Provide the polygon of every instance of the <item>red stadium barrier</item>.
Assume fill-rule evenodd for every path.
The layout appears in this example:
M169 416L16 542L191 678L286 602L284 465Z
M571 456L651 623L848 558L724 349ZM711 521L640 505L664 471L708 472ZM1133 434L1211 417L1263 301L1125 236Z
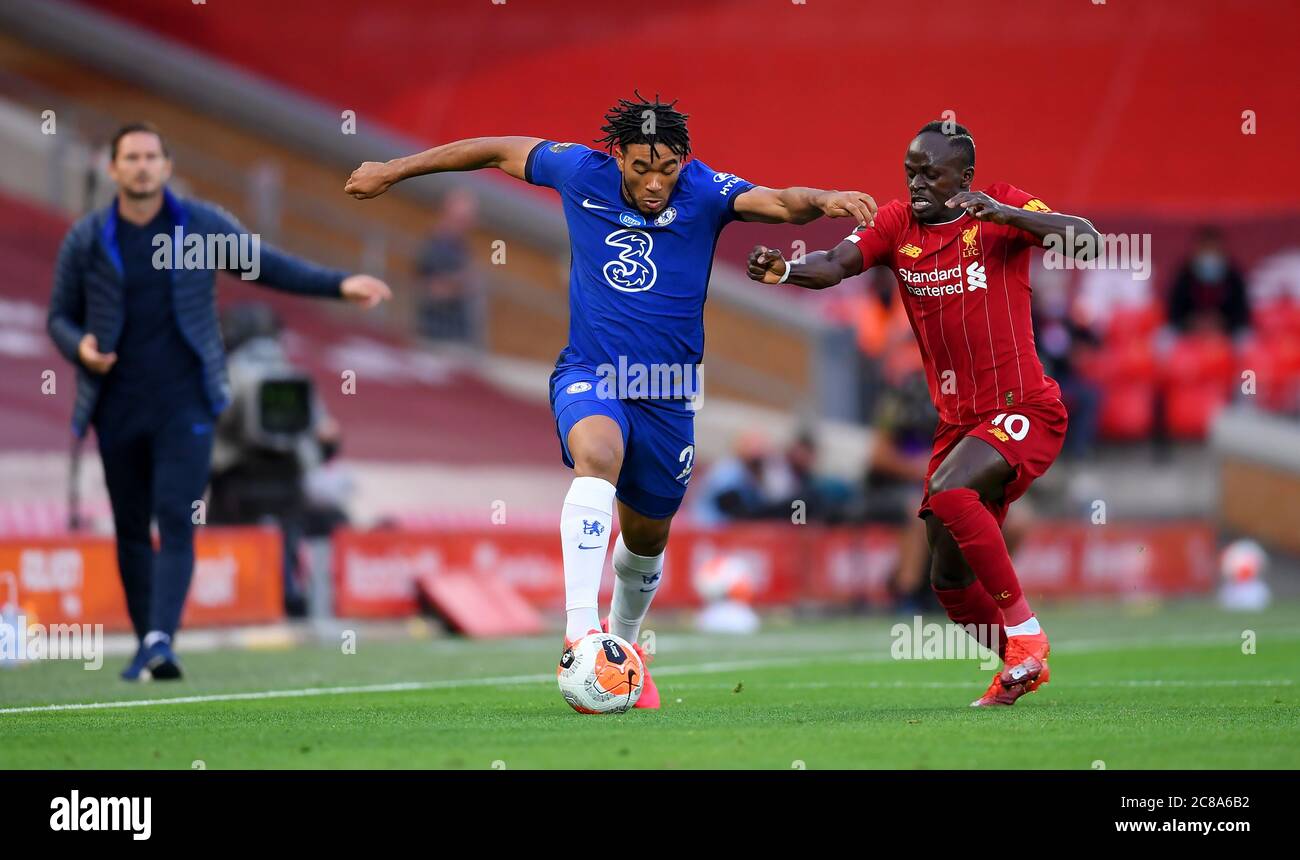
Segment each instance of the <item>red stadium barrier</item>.
M1014 560L1022 586L1028 595L1052 597L1098 596L1115 597L1171 596L1208 592L1215 584L1217 561L1214 530L1208 523L1191 522L1120 525L1045 524L1031 532L1017 552Z
M131 630L118 571L114 541L111 536L64 535L60 537L0 538L0 578L11 572L17 581L17 604L31 623L56 624L103 624L107 632ZM182 621L183 628L272 622L283 617L282 541L279 531L258 527L204 527L197 530L195 539L196 561L194 576ZM0 593L0 601L9 599L7 594Z
M656 607L688 609L701 604L692 578L712 562L724 559L747 572L747 589L756 605L883 603L898 556L897 531L887 526L835 527L752 524L707 531L685 527L674 531ZM338 531L334 543L336 613L343 617L396 618L420 612L418 581L487 572L541 612L561 612L564 600L562 557L553 529L510 527L419 531ZM1118 526L1042 522L1017 551L1016 566L1029 597L1176 595L1209 591L1215 582L1215 546L1212 526L1201 523L1159 523ZM129 631L112 538L105 535L0 539L0 579L10 572L18 584L17 605L34 623L102 623L108 631ZM281 537L272 529L205 527L196 534L196 570L182 624L186 627L263 623L282 619ZM613 574L606 570L604 600L608 599Z
M700 605L692 577L711 561L726 556L749 573L754 603L761 606L819 603L884 602L888 579L898 560L897 531L888 527L873 526L862 528L751 524L715 530L674 529L656 607L685 609ZM489 527L414 532L341 530L334 535L336 613L343 617L403 617L418 612L417 579L445 572L484 571L501 578L542 612L562 611L564 594L562 556L554 530ZM1209 591L1214 585L1215 549L1213 527L1194 522L1111 525L1047 522L1036 528L1017 552L1016 565L1026 592L1032 597L1175 595ZM613 581L608 568L604 580L606 598Z

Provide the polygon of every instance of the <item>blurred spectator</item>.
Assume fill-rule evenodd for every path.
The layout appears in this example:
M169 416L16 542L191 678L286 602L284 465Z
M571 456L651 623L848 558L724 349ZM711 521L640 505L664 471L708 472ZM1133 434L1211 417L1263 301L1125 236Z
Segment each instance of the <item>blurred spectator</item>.
M869 421L875 410L876 400L887 386L886 377L898 377L903 371L921 367L919 353L903 302L898 297L896 279L887 267L875 267L865 274L860 288L847 292L833 307L831 315L853 327L859 352L861 388L860 405L863 420Z
M767 438L760 433L749 431L738 437L734 455L716 464L707 474L703 486L694 498L692 512L697 522L707 527L738 520L752 520L772 517L779 509L769 496L766 485L771 448Z
M829 476L818 474L816 470L818 451L816 439L811 430L803 429L788 448L783 459L773 464L768 477L769 495L778 501L773 505L772 517L790 518L796 511L795 502L803 502L804 522L834 523L843 521L854 498L854 489L848 483Z
M896 384L884 390L878 403L873 423L875 438L865 478L868 495L869 518L878 521L900 522L908 510L914 513L911 496L914 489L918 506L920 499L920 484L924 479L933 444L933 437L938 417L931 400L924 371L916 371L906 375ZM898 487L908 488L907 493L889 493Z
M1099 387L1082 373L1081 366L1092 352L1100 347L1100 339L1071 302L1066 279L1059 270L1045 270L1036 289L1034 308L1038 350L1046 373L1060 384L1063 400L1069 412L1069 424L1063 450L1067 457L1076 458L1087 454L1095 443L1100 412L1101 394Z
M432 339L456 341L472 340L475 333L473 303L473 272L470 262L468 235L477 219L477 199L466 190L453 190L446 196L434 231L426 242L417 262L417 274L421 277L422 288L419 310L419 326L421 334Z
M1169 290L1167 316L1170 324L1181 333L1197 331L1214 331L1235 337L1250 325L1250 311L1245 280L1240 270L1227 254L1220 228L1206 225L1198 231L1193 253L1181 266Z
M899 378L897 383L881 392L873 422L875 435L866 474L863 516L867 522L899 526L899 564L890 585L891 592L900 607L908 613L929 602L929 559L924 522L916 516L933 443L933 436L938 416L933 406L923 371L912 371Z

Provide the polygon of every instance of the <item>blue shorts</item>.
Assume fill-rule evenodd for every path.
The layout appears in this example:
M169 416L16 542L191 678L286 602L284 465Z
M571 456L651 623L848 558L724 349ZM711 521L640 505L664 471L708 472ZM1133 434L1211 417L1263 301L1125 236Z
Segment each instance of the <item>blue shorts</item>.
M604 415L617 422L622 432L624 456L616 487L618 500L644 516L656 519L670 518L680 506L692 473L694 456L694 414L685 401L618 399L601 395L600 378L592 369L569 366L555 371L551 377L551 402L564 463L572 469L574 462L567 448L567 438L574 424L591 415Z

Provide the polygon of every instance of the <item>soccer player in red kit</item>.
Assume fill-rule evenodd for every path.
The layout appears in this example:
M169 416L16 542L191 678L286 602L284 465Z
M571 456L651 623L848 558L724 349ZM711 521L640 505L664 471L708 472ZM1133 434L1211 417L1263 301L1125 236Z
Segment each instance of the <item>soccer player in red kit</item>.
M911 143L904 159L910 202L895 200L880 208L873 225L858 230L834 248L788 263L778 251L758 245L749 255L748 276L760 282L823 289L880 264L892 268L925 365L931 397L940 416L919 514L925 521L932 554L931 584L952 622L988 634L982 644L998 650L1004 664L975 706L1009 705L1049 680L1049 643L1022 592L1000 529L1009 507L1051 465L1061 450L1068 420L1057 383L1045 375L1037 354L1030 313L1029 252L1049 237L1059 237L1071 247L1096 248L1097 232L1087 219L1055 213L1034 196L1003 182L972 192L976 146L966 127L940 120L925 125Z

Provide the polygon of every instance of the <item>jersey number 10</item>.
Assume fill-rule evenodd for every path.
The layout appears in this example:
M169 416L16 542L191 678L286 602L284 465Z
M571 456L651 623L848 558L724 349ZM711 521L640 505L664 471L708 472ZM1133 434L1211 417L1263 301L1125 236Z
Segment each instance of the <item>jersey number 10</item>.
M1029 431L1029 419L1021 414L999 413L990 423L995 426L1001 426L1011 438L1017 441L1023 440Z

